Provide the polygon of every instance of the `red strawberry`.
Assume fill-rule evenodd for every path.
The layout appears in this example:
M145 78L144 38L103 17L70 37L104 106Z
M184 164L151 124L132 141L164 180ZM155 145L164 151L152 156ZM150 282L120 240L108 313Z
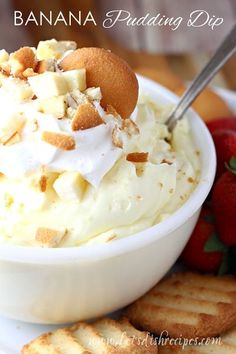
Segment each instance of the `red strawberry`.
M218 130L226 129L227 130L232 130L236 131L236 117L229 117L225 118L221 118L213 120L207 123L207 126L211 134Z
M232 169L228 171L223 174L216 183L213 189L212 196L212 205L215 215L216 219L216 223L220 238L225 245L232 246L236 245L236 157L233 157L230 161L230 167Z
M225 163L229 161L232 156L236 156L236 131L228 130L216 130L212 135L215 144L217 156L217 177L221 176L226 170Z
M221 266L224 258L224 254L225 248L218 239L217 237L213 214L211 210L208 206L203 206L200 215L199 219L192 234L190 239L181 256L183 263L192 269L201 271L206 272L217 272Z

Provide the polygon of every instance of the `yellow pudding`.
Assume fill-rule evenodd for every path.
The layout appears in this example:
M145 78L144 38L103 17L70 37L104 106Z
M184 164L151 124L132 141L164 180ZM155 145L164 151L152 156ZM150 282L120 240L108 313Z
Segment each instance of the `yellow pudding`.
M76 50L73 42L58 42L52 40L39 43L38 48L30 48L35 57L30 62L31 67L21 63L16 53L10 54L4 52L4 59L0 64L2 75L0 79L0 143L0 243L40 247L68 247L101 242L108 242L140 231L165 219L176 211L190 196L198 182L200 167L200 159L191 135L191 130L188 122L185 118L175 126L174 133L170 134L165 123L170 108L152 101L147 93L140 90L136 107L128 118L121 117L114 107L113 101L102 104L103 86L87 87L86 68L73 69L66 71L62 70L60 63ZM113 93L111 100L116 99Z

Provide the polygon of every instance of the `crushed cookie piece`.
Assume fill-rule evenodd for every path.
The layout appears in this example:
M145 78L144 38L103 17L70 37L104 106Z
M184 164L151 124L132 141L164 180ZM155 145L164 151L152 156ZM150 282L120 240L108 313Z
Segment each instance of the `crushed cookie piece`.
M136 174L139 178L140 177L143 175L144 171L144 166L142 164L138 164L137 166L136 164Z
M73 118L72 119L71 126L73 131L84 130L95 127L99 125L104 124L104 122L97 111L91 103L84 103L86 104L82 104L77 107L76 112Z
M78 90L73 90L75 91L66 94L66 97L67 105L73 109L77 109L78 106L84 104L89 104L90 102L87 96L83 93Z
M76 145L74 138L71 136L61 133L52 132L48 131L44 131L42 134L42 140L60 149L65 150L74 150Z
M23 73L26 69L30 68L34 69L36 65L37 61L34 51L29 47L23 47L18 50L10 55L9 62L11 68L11 72L14 76L19 78L24 79Z
M191 177L190 177L187 179L189 183L194 183L194 179Z
M120 129L116 126L112 131L112 141L114 145L115 146L119 148L123 148L123 142L121 138L121 133Z
M133 152L135 153L130 153L126 156L126 160L130 161L131 162L143 163L148 161L149 153L145 152Z
M47 177L44 175L42 175L39 180L39 184L40 190L41 192L45 192L47 188Z
M169 165L172 165L174 163L166 159L163 159L161 162L161 163L165 163Z
M19 143L21 140L20 134L16 132L15 134L11 136L9 140L8 140L4 143L2 144L7 146L12 145L16 143Z
M114 115L112 116L116 117L120 115L118 113L112 105L108 104L106 107L106 113L109 114Z
M42 247L57 247L67 233L67 230L65 230L61 231L48 228L40 227L39 227L36 232L35 237L36 241L38 241Z
M106 241L107 242L109 242L117 238L117 235L115 234L111 235Z
M122 122L122 129L126 132L129 137L131 137L133 135L138 135L140 132L138 127L135 122L128 118L129 119L124 119Z

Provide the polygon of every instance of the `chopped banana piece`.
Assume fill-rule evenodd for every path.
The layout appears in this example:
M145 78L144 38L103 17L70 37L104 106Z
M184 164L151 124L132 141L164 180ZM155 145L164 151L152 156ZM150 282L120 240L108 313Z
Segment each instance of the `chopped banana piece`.
M27 79L32 76L36 76L38 74L31 68L26 68L28 69L24 70L23 74L22 72L23 79Z
M53 187L60 199L64 201L68 201L78 199L76 200L81 200L85 191L87 184L87 183L79 173L75 172L64 172L56 179L53 185Z
M1 50L0 51L0 63L1 63L5 62L9 60L9 56L8 52L4 49L3 49Z
M63 118L66 114L66 110L67 106L66 105L65 96L63 95L61 96L55 96L42 99L37 99L35 103L38 111L43 113L50 114L56 117L57 118Z
M96 100L100 101L102 98L101 90L100 87L90 87L92 88L87 88L84 93L88 96L88 98L92 100Z
M35 95L39 98L46 98L54 96L58 96L66 94L68 91L68 85L66 80L64 76L61 75L61 73L53 72L45 72L45 73L37 75L37 76L30 77L28 80Z
M66 80L68 85L69 91L70 92L74 90L79 89L80 91L84 91L86 88L86 73L85 69L79 69L75 70L72 70L63 72L62 74L63 76Z
M60 59L66 51L71 50L75 50L77 46L75 42L71 41L57 41L54 39L50 39L52 40L40 41L38 45L36 54L38 59L41 60L54 58L55 59Z
M13 114L6 117L5 118L0 120L0 142L4 144L8 142L10 138L14 136L16 134L14 133L20 132L24 125L25 121L25 119L23 115L19 114Z
M16 78L10 78L11 77L4 79L4 78L1 80L3 89L9 94L14 101L21 102L32 98L33 96L33 92L30 86L26 81Z

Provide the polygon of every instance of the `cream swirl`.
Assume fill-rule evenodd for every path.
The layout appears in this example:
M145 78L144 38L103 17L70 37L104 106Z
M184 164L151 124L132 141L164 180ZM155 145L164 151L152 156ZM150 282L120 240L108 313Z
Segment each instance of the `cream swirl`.
M113 129L118 125L118 121L111 115L106 115L111 119L106 123L89 129L72 132L70 127L71 121L68 117L60 120L52 115L42 113L35 111L35 103L32 101L27 103L19 103L8 105L4 104L4 113L2 110L2 119L13 118L17 113L21 112L25 118L25 125L21 134L21 140L17 144L9 145L0 144L0 172L10 178L21 178L37 171L41 167L45 167L51 172L78 171L88 182L97 187L104 176L113 166L120 157L122 153L122 149L113 145L112 135ZM41 139L42 132L49 131L57 133L64 133L69 134L75 139L75 149L68 151L61 150L54 146L49 144ZM37 123L37 131L32 131L32 125ZM5 96L2 89L0 89L0 94L1 100Z

